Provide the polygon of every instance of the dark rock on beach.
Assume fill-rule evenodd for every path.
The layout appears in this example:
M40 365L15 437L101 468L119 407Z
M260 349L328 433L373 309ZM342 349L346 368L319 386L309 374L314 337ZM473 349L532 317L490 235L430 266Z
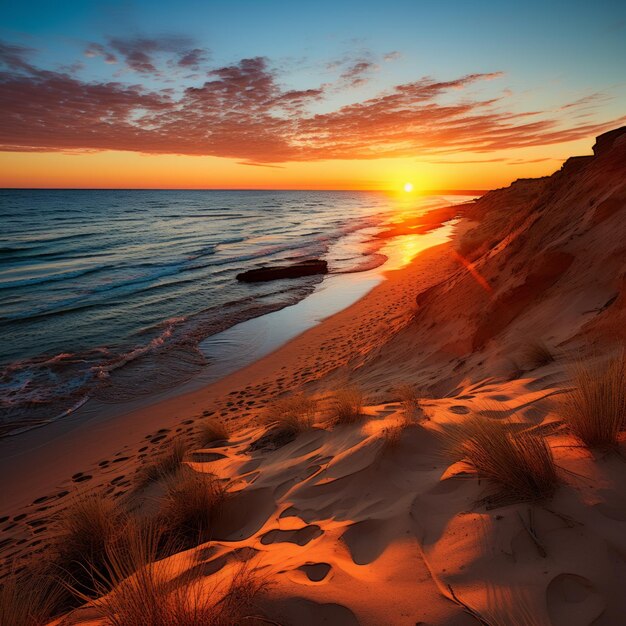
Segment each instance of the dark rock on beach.
M250 270L240 273L236 276L237 280L244 282L261 282L287 278L295 278L328 273L328 265L326 261L320 260L309 260L285 266L264 267Z

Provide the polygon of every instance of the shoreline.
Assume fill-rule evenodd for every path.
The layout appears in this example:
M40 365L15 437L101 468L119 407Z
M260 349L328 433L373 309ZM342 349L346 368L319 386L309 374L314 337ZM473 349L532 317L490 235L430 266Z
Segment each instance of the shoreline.
M382 280L354 302L290 339L286 343L224 377L188 392L172 395L171 391L151 396L150 402L113 416L96 414L86 417L79 411L63 419L13 437L0 439L0 471L3 476L12 476L12 480L6 482L0 516L15 515L44 497L54 501L55 493L101 488L108 483L101 464L109 458L117 470L135 465L143 443L151 438L150 432L166 430L167 434L190 434L195 422L202 419L203 413L217 416L231 426L244 427L254 419L273 396L310 384L347 364L354 354L347 343L330 347L338 333L344 337L360 335L362 347L372 348L409 319L414 308L415 294L440 281L443 264L437 260L446 243L422 251L402 269L382 269ZM367 326L377 316L388 332L380 332L384 328L371 328L365 336L361 324ZM380 308L388 308L393 314L388 325ZM245 394L245 401L232 402L227 399L236 394ZM319 351L325 354L313 366L313 358ZM394 305L394 298L403 298L403 306ZM430 280L426 277L425 266L429 266ZM284 382L291 377L292 385ZM263 316L249 321L263 320Z
M209 297L189 312L164 317L157 322L141 328L129 337L125 329L97 332L93 324L79 332L87 335L85 346L77 348L72 334L57 333L56 349L43 357L26 356L7 364L9 408L0 429L0 438L19 436L30 430L45 427L52 422L63 421L78 413L88 419L95 412L125 411L197 388L229 373L236 367L224 372L212 357L212 340L233 328L272 314L316 297L320 291L328 291L328 285L340 282L346 286L335 291L354 291L354 284L371 279L371 285L336 303L329 298L322 312L316 313L317 320L333 313L360 297L379 280L390 266L389 255L381 253L389 247L391 237L380 238L381 230L405 218L404 208L410 206L414 216L459 201L452 198L436 197L402 202L354 223L347 221L337 233L328 235L327 248L321 257L334 262L328 275L262 289L260 293L237 290L238 286L221 288L221 300L226 294L227 302L215 305ZM31 377L23 392L12 387L27 375ZM272 343L271 350L293 337L294 333ZM300 325L301 332L316 321ZM89 343L92 334L99 340L96 344ZM248 346L241 344L235 347L245 352Z
M10 496L21 490L35 496L34 479L55 484L55 491L42 492L20 513L0 518L0 545L6 564L24 563L23 577L14 578L28 588L42 562L60 568L77 561L54 554L86 533L59 525L81 491L98 495L88 501L122 523L101 533L95 514L86 535L101 539L105 551L143 519L189 541L172 555L147 559L164 564L162 606L175 591L193 602L198 590L215 605L239 597L232 587L244 564L254 582L271 581L252 609L266 622L315 626L321 623L340 625L509 623L514 620L561 626L621 623L625 603L619 582L624 571L626 500L624 496L624 407L626 267L624 259L626 141L610 145L612 134L599 138L592 157L571 160L548 179L524 179L453 211L459 218L451 240L424 251L402 268L385 272L385 280L356 302L267 355L210 386L126 415L122 421L77 426L76 431L19 459ZM46 613L56 624L101 624L105 616L97 603L78 598ZM211 532L204 533L186 484L224 488L224 497L199 506ZM433 213L421 224L408 221L388 230L388 238L420 233L436 220ZM90 546L82 551L79 563L97 564ZM266 409L277 397L301 392L284 404Z
M411 318L417 293L438 282L448 264L442 262L442 257L453 263L452 255L446 255L447 244L423 251L407 267L386 272L385 280L356 302L301 334L273 352L220 380L194 391L158 402L110 419L93 419L77 423L71 418L24 434L18 439L0 440L0 472L8 478L0 505L0 516L15 515L43 498L56 504L73 491L102 488L110 482L110 466L114 467L117 474L136 471L142 447L157 449L159 442L149 442L161 435L189 434L205 414L218 417L231 427L236 424L239 429L251 424L274 395L312 385L331 372L335 374L366 346L372 348L381 343ZM323 364L315 360L319 350L326 355ZM352 336L360 337L353 347L346 340ZM233 401L228 399L241 394L246 398Z

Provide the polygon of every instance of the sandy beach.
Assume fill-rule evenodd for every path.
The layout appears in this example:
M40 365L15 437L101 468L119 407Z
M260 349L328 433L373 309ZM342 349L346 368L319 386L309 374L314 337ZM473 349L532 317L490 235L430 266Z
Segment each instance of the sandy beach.
M196 585L208 596L243 564L268 583L253 611L242 623L311 625L495 625L609 626L621 623L626 607L621 587L626 570L626 503L623 431L615 450L597 450L584 445L563 420L563 400L573 388L572 369L581 358L596 370L624 347L626 270L626 130L599 137L595 155L570 159L551 177L521 180L471 202L400 223L387 237L416 235L458 218L451 240L418 253L406 267L385 272L385 279L359 300L260 359L212 384L111 418L104 413L76 424L69 418L0 442L0 475L4 476L0 514L0 545L4 562L26 563L55 540L55 519L82 493L95 493L140 516L151 516L169 483L158 478L147 486L141 479L146 467L178 441L187 443L181 463L192 472L218 480L229 494L208 539L168 557L168 582L184 589ZM467 426L473 418L485 420L495 429L539 441L554 463L554 484L536 500L505 493L458 452L472 435ZM276 400L301 394L316 401L313 422L286 435L274 432L266 417ZM86 604L56 619L55 624L104 624L97 608ZM360 400L354 417L341 422L332 406L340 394L357 388ZM228 430L228 438L198 445L198 433L216 420Z

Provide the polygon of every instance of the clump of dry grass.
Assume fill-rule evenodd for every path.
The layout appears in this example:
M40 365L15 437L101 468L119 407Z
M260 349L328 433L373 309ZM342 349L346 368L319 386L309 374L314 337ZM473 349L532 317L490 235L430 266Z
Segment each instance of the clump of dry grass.
M331 409L331 418L334 424L350 424L356 422L361 418L364 404L364 395L362 391L355 387L346 387L335 392Z
M155 525L131 526L125 540L112 544L108 551L108 567L106 572L94 581L94 588L99 598L91 602L106 623L112 626L221 626L236 626L252 614L258 596L264 589L266 583L245 565L236 569L231 579L221 585L208 589L191 572L180 575L171 559L156 562L162 541L161 530Z
M174 474L182 465L188 448L186 443L182 438L178 437L169 441L160 451L156 456L146 463L140 471L141 482L148 482L158 480Z
M410 420L415 419L421 413L420 402L420 396L414 386L407 384L403 384L396 387L396 392L399 398L405 417Z
M574 366L572 379L575 389L566 395L562 403L562 412L564 420L570 431L582 442L590 448L610 449L617 446L619 433L626 427L626 353L623 349L620 353L608 359L600 366L581 361Z
M33 572L30 568L19 572L13 568L0 582L0 624L15 626L42 626L49 623L56 608L59 604L63 589L51 576L38 571Z
M229 432L225 424L219 420L214 418L210 418L203 421L200 426L197 438L197 442L200 447L206 447L217 442L223 441L227 441L229 437Z
M545 342L541 340L536 340L528 343L523 350L522 355L524 361L530 369L535 369L547 365L555 360L555 358L552 352Z
M486 498L486 502L492 504L504 504L510 502L539 500L549 498L555 491L559 481L553 457L550 448L541 436L529 431L513 432L511 425L479 417L475 417L467 420L449 433L448 452L457 460L462 459L475 470L479 477L487 479L499 489L496 494Z
M311 429L314 425L317 408L317 401L313 398L304 394L296 394L291 396L277 399L268 407L265 418L267 424L276 429L283 435L294 435L305 430Z
M199 473L187 468L183 468L167 482L167 490L160 514L163 526L169 536L177 537L188 546L195 545L209 540L214 525L221 513L223 505L228 497L228 493L222 483L211 474Z
M93 569L102 569L106 559L106 548L109 542L113 540L125 518L124 514L116 502L102 494L93 493L76 497L62 513L56 524L56 534L51 550L53 567L58 570L60 578L74 586L84 585L91 577Z

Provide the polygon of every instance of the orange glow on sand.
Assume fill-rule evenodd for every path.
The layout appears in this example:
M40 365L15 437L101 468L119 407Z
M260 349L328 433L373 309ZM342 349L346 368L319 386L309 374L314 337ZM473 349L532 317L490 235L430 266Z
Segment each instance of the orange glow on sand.
M480 287L488 293L490 294L494 291L487 281L479 272L475 267L474 263L470 262L457 252L453 251L459 263L465 267L476 282Z

